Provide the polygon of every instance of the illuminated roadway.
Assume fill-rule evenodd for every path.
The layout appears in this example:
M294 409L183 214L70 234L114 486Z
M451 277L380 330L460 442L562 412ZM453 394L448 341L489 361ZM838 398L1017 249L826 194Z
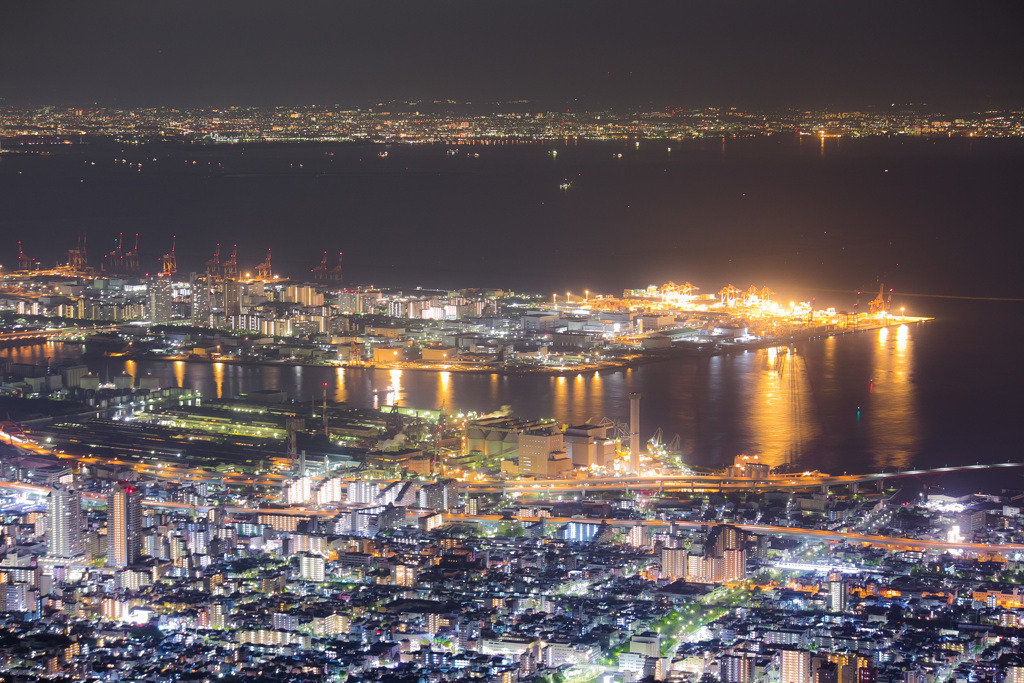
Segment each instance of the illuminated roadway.
M956 550L976 554L1024 552L1024 544L993 544L954 542L932 539L918 539L827 530L795 528L771 525L733 524L745 532L767 535L792 537L823 541L843 541L906 549L925 549L941 551ZM624 520L570 517L517 517L513 519L523 523L531 523L543 520L547 523L557 524L576 523L598 524L605 523L612 526L679 527L698 529L709 525L705 522L695 522L668 520ZM252 508L237 506L225 506L226 512L233 514L260 514L311 517L316 516L335 516L340 510L300 506L276 508ZM444 522L466 521L470 522L497 523L514 520L500 515L473 515L444 513ZM212 507L171 501L143 500L143 506L158 508L206 511ZM0 482L0 487L43 496L49 494L50 488L15 482ZM99 493L84 492L82 496L90 500L105 501L106 497Z
M700 489L744 490L787 489L846 486L885 481L893 478L922 477L965 471L1024 467L1024 463L995 463L911 470L887 473L874 473L845 475L828 475L819 473L780 475L764 478L749 478L725 475L708 475L686 474L609 477L593 477L577 480L563 480L464 482L459 483L460 489L470 493L585 493L589 491L613 491L631 489L656 489L660 491L676 490L689 491Z
M536 493L582 493L599 490L646 489L672 490L702 488L790 488L825 487L865 483L901 477L918 477L965 471L1024 467L1024 463L997 463L913 470L899 472L832 476L813 473L806 475L788 475L764 479L742 478L719 475L669 475L589 478L585 480L546 480L542 482L513 481L476 483L460 481L459 488L467 492ZM973 553L1004 552L1024 552L1024 544L992 544L962 543L929 539L913 539L848 532L763 525L737 524L744 531L768 535L798 537L828 541L837 540L910 549L958 550ZM100 462L130 467L149 476L188 481L215 481L224 483L280 485L291 478L287 475L270 473L250 476L239 473L213 473L196 468L156 465L113 459L75 458L88 465ZM596 524L603 522L616 526L680 526L699 529L706 523L665 520L609 520L567 517L518 517L523 522L546 521L557 524L575 522ZM225 511L236 514L269 514L299 516L334 516L339 510L296 506L276 508L253 508L228 506ZM55 455L52 451L27 438L5 432L0 427L0 439L36 454ZM0 488L44 496L49 494L50 488L17 482L0 482ZM445 521L501 522L509 519L496 515L466 515L445 513ZM142 503L148 507L192 509L188 503L146 500ZM83 493L87 499L106 500L101 493ZM195 506L195 510L207 510L211 506Z
M824 541L843 540L854 543L865 543L893 548L913 549L956 550L973 553L1010 552L1024 552L1024 544L1001 544L963 543L935 540L872 535L848 532L795 528L770 525L730 524L744 531L757 534L806 538ZM514 517L517 521L530 523L542 520L555 524L565 524L570 522L596 524L605 523L612 526L681 527L698 529L710 525L705 522L694 522L663 520L621 520L573 517ZM512 521L499 515L469 515L445 513L444 521L495 522Z
M47 339L58 336L86 333L92 334L101 332L117 330L117 327L91 327L87 328L67 327L62 328L39 330L29 330L16 332L0 333L0 343L18 341L37 339Z
M1007 462L876 473L831 475L814 472L773 476L766 478L754 478L723 475L673 474L635 476L591 477L573 480L568 479L491 481L480 482L458 481L459 490L468 493L535 494L583 494L600 491L619 491L632 489L665 491L726 490L752 491L774 489L803 489L820 487L823 491L836 486L851 486L855 489L860 484L879 482L895 478L939 476L949 473L1004 468L1024 468L1024 463ZM237 485L281 486L293 477L287 474L267 473L248 475L237 472L220 473L202 469L163 464L152 464L116 459L71 456L54 451L22 435L8 434L0 424L0 441L37 454L77 460L85 465L102 464L130 467L141 474L157 478ZM391 483L383 480L376 483Z

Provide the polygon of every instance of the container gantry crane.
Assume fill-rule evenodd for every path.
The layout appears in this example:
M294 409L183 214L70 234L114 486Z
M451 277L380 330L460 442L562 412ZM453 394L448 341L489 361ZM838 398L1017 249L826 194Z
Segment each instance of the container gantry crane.
M271 253L271 249L268 249L265 259L254 267L257 279L266 281L272 279Z

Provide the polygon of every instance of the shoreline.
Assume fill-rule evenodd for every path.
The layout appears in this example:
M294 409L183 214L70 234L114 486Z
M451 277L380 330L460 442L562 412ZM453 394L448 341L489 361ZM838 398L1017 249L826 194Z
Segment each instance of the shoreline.
M335 369L390 370L405 370L425 372L450 372L499 375L504 376L565 376L623 370L639 366L680 358L700 359L723 355L733 355L766 348L798 346L831 337L853 335L910 324L930 322L934 318L912 318L889 323L865 326L852 330L837 330L807 337L784 339L774 338L745 343L710 342L706 347L690 349L685 347L686 341L669 349L660 349L628 355L620 359L600 361L573 366L537 366L517 367L445 365L412 361L399 363L321 363L296 360L266 360L256 359L184 357L175 356L138 354L81 356L83 361L103 360L174 362L209 364L221 363L245 366L302 367Z

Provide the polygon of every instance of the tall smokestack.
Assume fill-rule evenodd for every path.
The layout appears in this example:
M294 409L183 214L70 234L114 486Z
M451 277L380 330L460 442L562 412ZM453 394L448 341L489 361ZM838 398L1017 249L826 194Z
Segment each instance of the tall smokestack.
M630 466L632 474L639 474L640 470L639 460L640 448L639 424L640 412L640 400L642 396L639 392L632 392L630 395L630 431L629 438Z

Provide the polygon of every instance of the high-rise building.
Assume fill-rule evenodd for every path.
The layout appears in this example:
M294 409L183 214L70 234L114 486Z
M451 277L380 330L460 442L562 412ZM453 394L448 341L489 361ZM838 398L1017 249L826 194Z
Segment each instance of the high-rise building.
M780 651L781 656L780 673L779 683L809 683L810 677L810 652L793 649L784 649Z
M392 584L397 586L412 587L416 586L418 571L417 567L413 565L397 564L392 567L391 574Z
M712 583L741 580L746 576L747 553L746 548L746 534L736 526L722 524L713 527L705 543L703 556L691 555L687 561L687 580Z
M121 482L116 484L108 496L107 520L108 530L108 540L107 561L110 566L123 568L138 562L141 557L142 537L142 492L131 483Z
M458 489L456 480L447 479L423 486L419 491L418 500L419 507L439 510L447 510L457 505L458 501Z
M316 288L308 285L288 285L284 293L283 301L299 304L303 306L322 306L324 302L323 294L316 291Z
M638 525L630 528L626 536L626 543L638 548L649 545L649 535L645 527Z
M72 558L82 554L82 524L81 501L80 492L69 490L66 486L57 484L53 488L48 501L49 527L49 555L61 558Z
M338 297L337 304L341 313L357 313L362 312L362 302L359 290L340 290Z
M158 323L169 322L173 317L173 305L174 301L171 277L167 274L159 274L148 279L149 305L149 318L151 322Z
M664 578L673 579L685 578L687 574L688 558L687 550L682 548L666 548L661 551L662 575Z
M709 535L707 544L713 548L714 555L722 555L727 550L733 550L743 548L745 543L745 533L737 527L730 525L722 524L714 527Z
M325 581L325 561L323 557L317 555L307 554L300 555L299 572L300 579L308 581L321 582Z
M815 669L812 676L812 683L840 683L839 674L839 668L836 663L825 661L817 661L815 664Z
M1004 677L1005 683L1024 683L1024 666L1018 665L1012 665L1005 668Z
M862 681L859 675L860 671L866 671L870 661L867 657L860 655L844 652L840 653L826 653L825 659L836 666L838 683L871 683L870 678Z
M241 284L234 280L224 280L218 284L218 299L221 305L220 309L224 316L228 317L233 316L238 316L241 312Z
M211 322L213 295L210 284L206 276L199 276L193 274L190 282L191 298L191 316L193 324L204 326L209 326Z
M726 655L721 658L720 669L720 677L721 683L749 683L753 675L753 668L751 658L743 655Z
M227 624L227 615L225 606L221 603L212 603L208 609L209 627L215 629L224 629Z
M828 576L829 596L829 608L831 612L841 613L845 612L847 604L847 585L840 572L830 572Z

